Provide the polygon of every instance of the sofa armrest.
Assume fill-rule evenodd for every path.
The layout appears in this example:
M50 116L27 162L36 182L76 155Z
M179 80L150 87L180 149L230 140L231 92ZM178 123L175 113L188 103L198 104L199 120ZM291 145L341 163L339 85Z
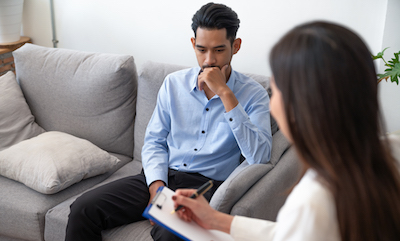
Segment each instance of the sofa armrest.
M224 181L214 194L210 201L210 205L215 209L222 212L226 213L230 213L232 207L247 191L247 190L263 176L274 167L269 163L265 164L259 164L249 165L245 160L241 165L237 167L233 173Z
M283 205L291 189L300 178L301 168L300 162L299 162L294 148L292 147L285 151L276 166L269 172L265 175L246 192L243 196L232 208L230 215L238 215L275 221L278 213L280 209Z
M271 158L267 164L258 164L250 165L246 162L244 162L234 170L231 174L217 190L210 201L210 205L217 210L226 213L230 213L233 206L257 183L271 172L275 173L274 168L280 161L290 147L290 144L279 130L273 136ZM278 178L283 180L289 177L279 175ZM287 182L291 183L291 179ZM296 159L293 157L287 157L290 158Z

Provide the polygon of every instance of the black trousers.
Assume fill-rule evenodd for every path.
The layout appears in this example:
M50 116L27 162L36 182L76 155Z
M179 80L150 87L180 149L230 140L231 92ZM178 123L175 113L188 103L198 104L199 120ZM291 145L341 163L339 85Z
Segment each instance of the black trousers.
M138 221L143 220L142 214L148 203L150 196L148 187L143 172L140 174L120 179L97 188L86 193L81 196L72 204L66 231L66 241L79 241L102 240L101 231ZM206 182L211 179L197 173L185 173L169 169L168 178L168 185L170 189L175 190L179 188L192 188L196 189ZM167 230L155 224L151 232L151 234L154 240L182 240ZM214 185L204 196L208 201L218 187L223 182L219 181L214 181Z

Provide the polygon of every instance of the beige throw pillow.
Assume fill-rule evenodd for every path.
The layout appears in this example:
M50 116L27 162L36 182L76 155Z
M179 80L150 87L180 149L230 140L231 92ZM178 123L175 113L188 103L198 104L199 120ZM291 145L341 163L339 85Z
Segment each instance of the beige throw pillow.
M38 136L18 143L0 152L0 174L8 178L18 181L39 192L46 194L54 194L84 179L105 173L115 167L119 160L115 157L102 150L87 140L81 139L65 133L53 131L41 134Z

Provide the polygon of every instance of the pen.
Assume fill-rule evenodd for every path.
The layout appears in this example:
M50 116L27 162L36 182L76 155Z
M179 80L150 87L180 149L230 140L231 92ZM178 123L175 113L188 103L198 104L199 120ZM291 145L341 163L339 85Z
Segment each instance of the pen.
M209 180L209 181L205 183L200 187L196 190L197 191L190 196L191 199L195 199L197 197L202 195L210 189L213 185L213 181L211 180ZM181 205L179 205L176 209L171 212L171 214L172 214L184 207Z

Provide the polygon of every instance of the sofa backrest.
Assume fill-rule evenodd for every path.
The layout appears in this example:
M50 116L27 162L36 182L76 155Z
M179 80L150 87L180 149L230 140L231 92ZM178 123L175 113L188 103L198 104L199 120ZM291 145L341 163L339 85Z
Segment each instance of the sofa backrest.
M92 53L63 49L46 48L31 44L26 44L13 53L16 66L16 75L27 102L33 114L36 118L36 122L47 131L62 131L90 141L99 147L109 152L125 155L129 157L133 157L133 125L136 107L137 75L135 64L132 56L112 54Z
M134 146L134 160L141 161L141 154L142 148L144 144L144 138L146 129L155 107L157 99L157 95L160 88L166 76L171 73L188 67L182 66L149 61L144 63L139 71L138 76L138 91L137 98L136 117L135 121Z
M166 76L171 73L189 67L185 66L147 61L149 62L144 63L139 71L138 86L138 94L135 125L135 131L134 138L135 136L134 159L140 161L141 161L141 152L144 142L145 131L148 123L151 117L156 104L157 94ZM269 77L261 75L243 73L259 82L265 89L269 90ZM276 122L271 118L271 123L272 135L276 132L278 128Z

